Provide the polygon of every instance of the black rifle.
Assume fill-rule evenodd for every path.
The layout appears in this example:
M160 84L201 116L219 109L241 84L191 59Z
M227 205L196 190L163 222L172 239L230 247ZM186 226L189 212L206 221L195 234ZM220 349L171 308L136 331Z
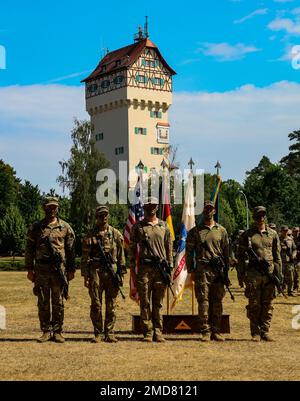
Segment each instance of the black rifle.
M69 293L69 283L65 274L62 268L62 264L63 260L62 255L56 249L53 245L51 241L50 236L49 236L47 237L46 238L47 244L50 250L51 254L51 264L53 267L59 278L61 285L63 299L64 297L66 301L67 300L69 299L68 291Z
M218 274L222 283L224 284L229 293L232 300L233 301L235 301L234 295L232 293L229 287L231 283L230 282L228 275L228 267L225 262L223 258L219 256L220 257L212 257L209 262L212 267Z
M153 265L157 268L161 275L163 283L169 288L173 296L174 297L176 297L172 288L171 275L171 268L169 262L165 259L161 259L159 256L155 255L150 245L148 238L145 233L145 237L143 241L145 244L147 249L150 254L150 260Z
M117 288L118 288L123 299L125 300L125 296L121 288L123 285L122 275L121 272L115 272L115 271L112 265L113 261L112 257L110 253L105 253L100 240L101 239L97 238L97 241L100 254L100 258L93 258L93 260L101 263L101 265L104 269L105 270L109 272L113 280L113 282Z
M45 301L43 289L41 286L37 286L35 283L33 289L33 294L38 297L39 295L41 298L42 302L44 302Z
M286 299L287 297L283 291L280 280L279 279L275 274L270 272L270 263L263 257L259 257L254 250L251 245L249 245L248 250L249 257L251 256L250 255L256 259L257 263L258 264L253 267L257 270L264 276L268 278L270 282L274 284L278 292L284 296Z

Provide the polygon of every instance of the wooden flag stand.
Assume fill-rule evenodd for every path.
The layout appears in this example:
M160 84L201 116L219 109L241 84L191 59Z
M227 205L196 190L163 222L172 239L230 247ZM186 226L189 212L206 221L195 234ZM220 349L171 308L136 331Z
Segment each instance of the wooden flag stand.
M199 327L198 315L195 314L195 293L194 284L193 282L192 293L192 314L186 315L170 315L170 300L169 289L167 289L167 314L163 316L163 334L194 334L200 332ZM142 334L140 319L140 315L132 315L132 330L133 334ZM229 315L223 314L222 318L221 329L221 333L225 334L230 333L230 326Z

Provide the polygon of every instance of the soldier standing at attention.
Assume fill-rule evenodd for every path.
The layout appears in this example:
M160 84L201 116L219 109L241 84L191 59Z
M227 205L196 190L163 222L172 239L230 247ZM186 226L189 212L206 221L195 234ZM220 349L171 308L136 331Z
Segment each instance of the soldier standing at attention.
M113 269L122 281L123 276L126 272L125 260L122 234L116 229L108 224L109 216L109 210L107 206L98 206L96 209L96 227L83 239L81 265L81 274L84 278L84 286L89 289L89 293L91 300L90 315L94 328L94 336L93 343L100 343L102 339L101 335L103 331L102 304L103 293L105 293L105 306L106 304L104 327L104 342L115 343L118 341L114 335L113 331L116 319L116 309L117 297L119 293L119 286L115 283L111 274L105 267L103 260L101 259L100 244Z
M252 340L256 342L261 340L270 341L274 341L269 334L269 332L273 311L272 301L274 296L275 285L261 270L260 263L263 259L269 263L269 272L275 274L282 281L282 270L280 252L280 241L276 232L268 227L265 222L266 216L266 208L263 206L256 206L253 212L254 226L245 232L241 237L238 260L243 271L246 288L245 294L249 301L247 308L247 316L250 320L250 327ZM251 248L259 258L259 261L251 252ZM245 263L249 258L249 264Z
M293 237L289 236L289 230L288 226L281 226L280 242L281 248L282 269L284 280L283 284L284 288L287 287L288 292L288 296L294 296L293 292L294 284L294 261L296 257L297 253L296 246L294 242Z
M161 310L166 289L166 285L163 281L161 274L153 259L157 257L161 260L166 260L169 266L169 270L167 274L171 275L171 270L173 265L172 246L171 234L167 223L158 219L156 215L158 208L158 199L151 197L144 202L144 220L135 224L132 231L129 254L130 258L131 274L135 277L135 269L137 248L139 244L140 249L139 270L136 278L137 286L140 302L141 323L145 342L166 342L162 335L162 323Z
M214 264L217 259L222 258L228 270L224 272L227 277L228 272L229 254L229 241L226 229L214 221L215 209L214 203L210 201L204 202L203 217L203 223L191 229L188 233L186 244L186 262L188 272L192 274L192 278L195 283L195 292L198 303L198 310L200 326L200 340L204 342L211 340L220 341L225 341L224 337L220 334L223 308L222 301L225 295L224 283L222 282Z
M296 257L294 261L294 267L295 271L294 278L294 291L299 292L300 271L300 242L299 227L294 227L293 230L293 238L297 249L297 253Z
M62 333L64 316L63 291L63 285L58 273L54 270L54 255L53 251L57 252L56 257L61 259L61 268L65 269L67 281L73 280L75 273L74 233L70 225L58 217L59 200L54 197L45 197L43 204L43 209L45 214L45 218L32 224L29 228L27 236L27 241L25 253L25 265L28 271L28 279L34 283L34 293L38 298L38 307L40 326L43 333L38 341L42 343L51 339L51 331L53 331L53 338L55 342L63 343L65 340L61 334ZM52 316L51 318L50 304L52 304Z

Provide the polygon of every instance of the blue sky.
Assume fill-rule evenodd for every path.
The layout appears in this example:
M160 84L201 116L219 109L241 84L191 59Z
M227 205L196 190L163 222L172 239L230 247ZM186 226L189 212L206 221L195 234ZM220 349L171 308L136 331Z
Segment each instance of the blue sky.
M55 179L59 172L57 160L68 157L69 140L68 135L74 115L85 119L83 92L80 80L98 64L103 48L115 49L130 44L139 24L143 24L145 15L149 16L150 37L159 47L166 60L178 73L174 80L174 102L171 113L172 141L180 146L179 157L182 167L192 155L202 169L211 170L216 158L221 159L225 179L231 177L242 181L246 170L255 166L264 153L277 162L288 150L287 133L300 127L299 116L300 70L293 69L291 63L291 47L300 44L300 1L286 0L255 1L251 0L185 1L155 1L144 3L137 1L126 2L76 1L2 1L0 7L0 44L6 48L6 70L0 68L0 157L15 166L20 177L29 179L45 190L56 185ZM46 156L49 149L52 157Z

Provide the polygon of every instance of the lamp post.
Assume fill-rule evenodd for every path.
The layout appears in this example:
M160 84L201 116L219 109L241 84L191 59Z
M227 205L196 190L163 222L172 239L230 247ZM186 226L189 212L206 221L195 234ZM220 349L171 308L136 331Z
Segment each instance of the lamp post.
M239 193L244 196L246 207L246 219L247 231L249 228L249 216L248 201L246 194L241 190L239 190Z

